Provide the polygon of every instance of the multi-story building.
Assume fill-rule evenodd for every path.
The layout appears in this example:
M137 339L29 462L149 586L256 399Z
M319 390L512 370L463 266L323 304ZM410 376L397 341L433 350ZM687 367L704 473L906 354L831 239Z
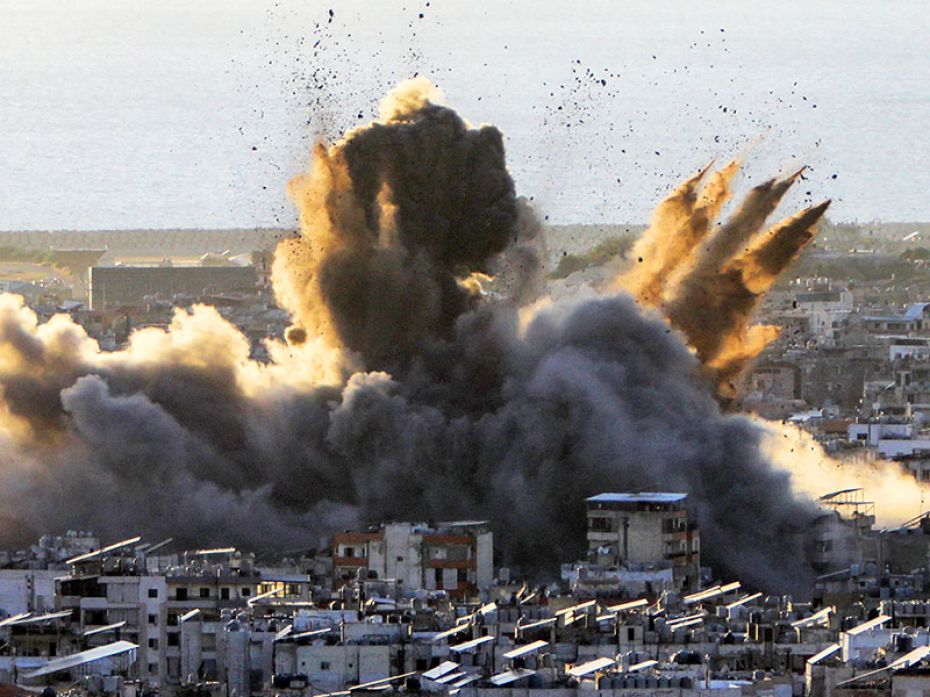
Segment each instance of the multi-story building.
M855 488L831 492L820 497L819 502L822 507L830 512L819 517L812 526L810 533L813 542L809 554L809 561L816 572L826 574L844 570L870 568L874 572L879 561L879 547L878 532L873 529L875 519L874 502L865 500L863 490Z
M166 645L163 653L165 662L164 671L167 682L176 684L204 679L216 679L224 674L226 663L224 633L226 625L234 619L236 611L247 607L249 600L257 596L260 577L249 561L231 549L194 551L177 566L169 569L165 573L166 593L163 612L165 629L162 634Z
M902 314L868 314L862 317L863 325L866 331L873 334L925 335L930 331L930 302L923 302L909 305Z
M261 579L249 556L244 556L232 549L203 550L164 557L146 556L143 548L132 549L138 538L69 560L72 574L59 576L55 583L58 610L71 610L75 629L88 649L119 638L138 645L136 674L146 685L161 689L203 679L227 679L230 662L236 666L235 650L243 634L232 638L229 634L236 611L248 608L249 600L257 596ZM270 678L270 656L265 677Z
M140 538L136 537L69 559L70 574L61 574L56 580L57 609L71 611L75 629L81 636L86 648L95 648L117 639L127 640L137 645L138 677L153 688L163 686L166 677L163 655L165 617L163 608L167 597L167 587L165 575L147 573L146 558L139 546Z
M633 493L602 493L587 499L587 539L589 556L601 566L628 566L632 564L645 564L673 569L675 581L679 588L690 589L698 587L700 572L700 536L696 523L690 520L686 506L688 494L669 492L637 492Z
M748 374L748 392L757 395L757 399L772 400L798 400L801 396L801 371L796 365L786 362L771 361L761 363L753 367Z
M826 288L797 293L794 303L795 308L809 318L809 326L810 334L821 344L833 344L841 335L847 319L853 310L853 294L845 289Z
M437 524L433 526L410 523L388 523L367 531L339 533L333 536L332 543L335 586L339 586L361 574L366 577L398 580L408 589L444 590L455 596L473 595L490 587L493 580L493 536L487 521L464 521Z

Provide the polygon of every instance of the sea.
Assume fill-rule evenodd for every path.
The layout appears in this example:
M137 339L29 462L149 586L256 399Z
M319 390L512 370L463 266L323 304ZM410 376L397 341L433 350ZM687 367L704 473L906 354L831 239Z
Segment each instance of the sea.
M930 221L930 50L930 14L924 1L785 0L775 3L726 0L608 0L561 2L518 0L222 0L0 0L0 230L53 230L280 227L294 225L297 217L285 193L288 180L308 166L315 141L329 142L377 117L380 96L401 80L425 75L441 89L445 101L472 124L495 124L505 135L509 167L520 194L533 200L541 216L553 223L596 224L646 221L654 205L675 183L711 160L743 159L742 188L805 165L806 171L786 208L831 198L830 218L845 221Z

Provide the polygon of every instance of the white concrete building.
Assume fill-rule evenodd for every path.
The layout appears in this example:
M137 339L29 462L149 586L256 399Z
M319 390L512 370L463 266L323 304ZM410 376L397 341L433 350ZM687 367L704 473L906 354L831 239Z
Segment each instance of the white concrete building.
M0 569L0 617L10 616L32 611L42 612L54 608L55 584L55 578L62 574L61 570L51 569Z
M353 644L327 645L321 641L307 646L298 646L296 650L296 665L298 672L307 676L310 683L316 690L332 691L341 689L346 685L359 684L383 678L391 674L391 645Z
M815 290L797 293L794 303L797 310L807 316L809 320L809 330L812 336L820 343L827 345L833 344L844 328L846 321L853 309L853 294L845 289L838 290L829 289L825 290Z
M335 585L339 586L356 578L360 572L366 578L372 575L380 579L395 579L408 589L445 590L459 596L477 593L490 587L493 581L493 535L487 521L463 521L430 525L410 523L389 523L368 531L336 533L332 541Z

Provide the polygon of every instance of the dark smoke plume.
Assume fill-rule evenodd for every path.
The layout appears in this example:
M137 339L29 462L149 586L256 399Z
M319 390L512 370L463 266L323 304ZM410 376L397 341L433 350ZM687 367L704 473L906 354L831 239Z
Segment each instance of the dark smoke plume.
M91 527L106 535L172 535L184 541L291 549L317 546L322 535L366 522L487 517L493 522L500 562L530 571L547 570L584 554L584 497L601 491L649 488L686 491L703 530L704 557L721 572L769 590L796 590L809 578L798 535L817 510L795 491L797 482L762 451L765 428L742 417L723 415L703 377L704 366L665 322L642 314L631 296L612 292L593 299L526 306L542 289L540 228L526 204L515 197L497 130L470 127L420 83L404 86L385 107L381 121L350 133L338 145L318 148L311 173L294 182L291 192L301 209L303 234L279 248L274 270L275 289L295 320L288 345L269 341L270 363L251 362L246 338L210 308L179 309L170 328L137 330L124 350L105 354L66 316L43 324L13 296L0 296L0 503L6 522L0 532L7 544L66 527ZM799 241L796 225L740 259L774 272ZM688 196L695 214L714 220L720 204ZM716 178L716 196L728 196L729 174ZM739 267L752 292L762 280ZM670 266L690 270L687 255Z
M514 244L522 217L532 217L531 211L518 205L513 182L506 169L502 134L492 126L471 128L452 110L428 100L429 89L417 83L390 97L382 107L382 120L352 132L330 149L319 148L314 171L292 183L292 195L302 212L303 236L280 245L277 271L278 287L303 336L317 334L362 355L368 368L390 367L413 357L431 340L450 338L456 318L475 307L480 297L480 277L492 273L494 259ZM538 257L524 262L539 268Z

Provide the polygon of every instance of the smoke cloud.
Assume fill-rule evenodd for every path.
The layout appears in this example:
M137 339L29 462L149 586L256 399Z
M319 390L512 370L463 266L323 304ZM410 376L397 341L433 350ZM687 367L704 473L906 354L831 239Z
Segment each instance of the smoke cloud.
M839 460L829 457L809 433L792 424L772 422L756 419L764 434L761 444L763 452L791 474L792 488L800 495L816 498L832 492L850 488L862 488L868 499L875 501L876 524L892 529L905 521L926 512L925 502L927 490L923 485L916 485L913 476L895 462L879 459L870 460L862 457Z
M403 364L435 339L449 340L456 318L475 307L480 296L480 279L492 273L492 260L516 241L522 217L532 215L526 206L518 206L514 185L506 169L502 134L493 126L471 127L452 110L433 101L439 97L429 83L423 78L404 84L381 103L381 120L351 132L330 148L318 147L312 172L291 182L290 193L301 212L302 235L278 247L274 286L296 320L289 339L315 335L362 355L369 369ZM538 258L523 262L539 267Z
M703 557L721 573L772 591L800 590L809 579L800 533L819 511L763 447L767 430L746 418L722 413L706 378L711 360L746 327L753 302L803 241L813 221L802 214L738 254L773 209L781 183L753 192L731 223L710 235L737 166L718 172L699 193L697 179L675 194L685 206L670 232L657 215L650 248L666 254L642 284L651 306L668 305L675 330L623 292L608 291L584 300L533 303L543 291L544 253L539 224L507 173L501 134L491 126L474 128L445 106L427 82L406 83L384 102L380 120L316 150L310 173L293 180L290 191L301 212L301 236L279 246L272 277L279 300L294 316L287 343L268 341L271 362L250 361L247 340L211 307L178 310L169 329L139 329L120 351L105 352L65 315L41 324L18 297L0 297L0 539L7 544L27 541L44 531L88 526L105 535L171 535L183 541L285 550L314 547L333 530L384 520L432 520L485 517L493 522L500 562L528 571L547 570L584 554L584 497L603 491L645 488L686 491L703 531ZM705 336L685 320L678 295L655 281L678 276L677 287L692 287L712 269L740 278L738 308L717 325L724 337ZM719 312L731 312L725 298L704 290Z

